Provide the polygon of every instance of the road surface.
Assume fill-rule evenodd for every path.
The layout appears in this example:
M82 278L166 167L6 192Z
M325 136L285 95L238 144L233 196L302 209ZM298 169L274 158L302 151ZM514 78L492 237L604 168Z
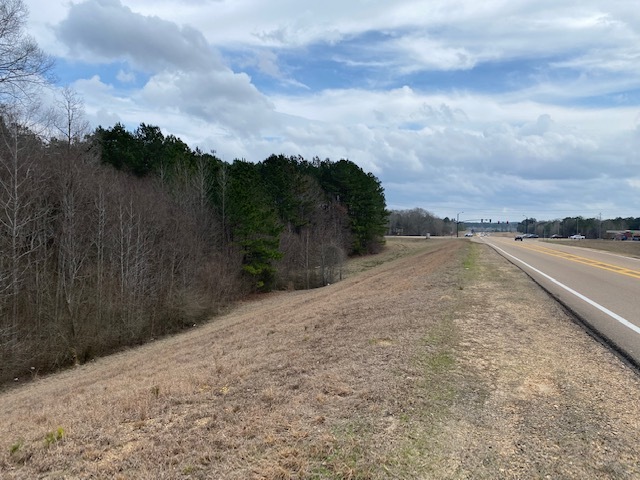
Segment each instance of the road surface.
M522 242L506 237L479 237L482 241L491 246L504 256L522 269L563 304L577 315L579 319L615 348L636 366L640 366L640 260L606 252L579 247L581 241L544 242L536 239L526 239Z

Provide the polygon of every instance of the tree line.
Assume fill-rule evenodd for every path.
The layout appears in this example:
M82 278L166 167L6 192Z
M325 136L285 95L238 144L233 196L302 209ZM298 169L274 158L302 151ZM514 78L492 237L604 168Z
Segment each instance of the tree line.
M389 212L387 234L392 235L425 236L430 235L441 236L455 234L456 220L451 221L447 216L443 220L425 209L419 208L405 210L393 210Z
M590 239L608 238L606 231L640 230L640 217L619 217L612 219L604 219L597 217L589 217L577 216L575 217L566 217L562 219L546 220L538 220L535 218L528 218L517 224L518 231L526 233L531 233L539 235L541 237L550 237L553 235L559 235L563 237L567 237L577 234L581 234Z
M591 239L608 238L607 231L640 230L640 217L634 217L607 219L577 216L551 220L538 220L534 218L526 218L519 222L510 223L506 222L491 223L491 220L484 220L484 224L477 222L470 223L460 222L457 230L464 230L468 228L483 228L487 231L515 231L539 235L546 238L555 235L566 237L576 234L581 234ZM421 208L416 208L405 210L390 210L389 215L387 234L394 235L427 236L427 234L439 236L456 234L456 219L446 217L442 219L430 212Z
M384 191L379 180L348 160L333 161L316 157L309 161L300 156L273 155L256 164L239 158L230 163L223 162L212 153L204 153L198 149L193 150L173 135L164 136L159 127L142 124L133 132L129 132L120 123L109 129L99 127L94 134L90 148L98 147L102 162L139 178L154 177L176 198L192 197L199 210L210 208L204 214L208 219L217 218L217 239L224 250L230 245L238 247L242 253L243 271L254 280L256 289L268 289L288 282L301 283L291 276L296 269L292 257L304 268L302 287L309 288L329 279L327 271L313 278L306 270L334 262L330 257L377 252L382 243L388 213L385 208ZM341 253L333 255L315 252L317 248ZM290 254L296 250L304 249L304 259L300 261L301 253ZM289 274L282 275L282 266Z
M212 153L193 150L175 136L164 136L158 127L142 124L132 133L120 125L96 131L80 140L75 134L45 140L4 111L0 116L0 375L2 382L30 371L46 371L79 362L185 328L225 308L231 302L251 292L285 288L313 288L338 280L346 256L378 251L386 225L385 195L378 179L348 160L334 161L275 155L255 164L241 159L226 164Z

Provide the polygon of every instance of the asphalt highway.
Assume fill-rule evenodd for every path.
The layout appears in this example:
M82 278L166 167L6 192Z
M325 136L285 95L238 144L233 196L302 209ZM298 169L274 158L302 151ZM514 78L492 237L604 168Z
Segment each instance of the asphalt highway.
M559 242L545 242L534 239L526 239L521 242L507 237L476 237L493 248L510 261L519 267L576 315L581 321L635 365L640 367L640 260L633 258L580 247L580 243L588 240L566 240Z

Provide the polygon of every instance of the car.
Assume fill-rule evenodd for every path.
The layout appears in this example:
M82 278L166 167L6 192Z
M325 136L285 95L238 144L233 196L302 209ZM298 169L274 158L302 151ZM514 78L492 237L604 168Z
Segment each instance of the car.
M472 237L474 236L473 233L467 232L469 233L465 233L465 237Z
M550 237L552 239L557 239L564 238L563 236L558 234L555 234Z
M576 234L569 237L570 239L579 240L587 238L585 236L580 234Z
M526 238L538 238L540 237L536 234L526 234Z
M523 240L525 236L523 235L517 235L515 238L516 241L523 241Z

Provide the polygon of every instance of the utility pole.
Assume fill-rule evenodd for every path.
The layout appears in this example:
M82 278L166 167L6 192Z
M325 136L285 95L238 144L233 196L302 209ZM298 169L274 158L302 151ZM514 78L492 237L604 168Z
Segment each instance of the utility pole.
M459 215L465 212L458 212L456 216L456 237L459 237Z
M599 234L598 238L601 239L602 239L602 214L600 211L599 216Z

